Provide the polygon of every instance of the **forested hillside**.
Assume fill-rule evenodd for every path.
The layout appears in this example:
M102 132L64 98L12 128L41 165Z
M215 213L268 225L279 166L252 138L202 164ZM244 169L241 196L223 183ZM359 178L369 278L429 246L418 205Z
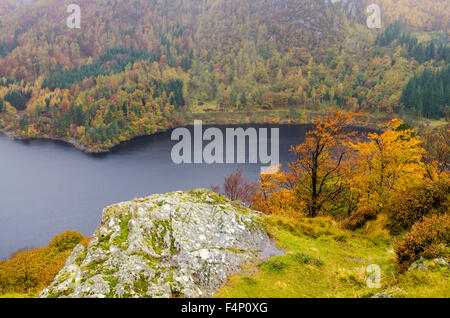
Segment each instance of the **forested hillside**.
M41 137L69 139L92 151L105 150L120 142L139 135L149 134L173 127L200 113L209 113L212 118L241 111L264 114L264 120L274 120L274 115L284 111L288 121L305 121L307 112L318 113L330 108L336 108L390 116L395 113L437 119L448 116L449 94L448 67L449 59L449 1L379 0L382 11L382 30L367 28L365 11L368 1L258 0L140 0L76 1L81 9L81 30L66 27L67 7L72 1L38 0L33 1L1 1L0 10L0 127L20 138ZM433 78L432 85L426 78Z

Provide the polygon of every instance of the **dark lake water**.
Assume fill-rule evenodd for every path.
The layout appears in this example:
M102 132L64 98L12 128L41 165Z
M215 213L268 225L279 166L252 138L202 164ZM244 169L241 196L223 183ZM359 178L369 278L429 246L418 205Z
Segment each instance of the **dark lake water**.
M27 246L45 246L53 236L69 229L78 231L86 235L92 235L101 218L102 208L112 204L158 193L164 193L180 190L188 190L201 187L208 188L213 184L222 184L225 176L235 171L239 165L249 180L256 181L262 165L256 164L185 164L177 165L171 162L171 147L177 142L171 141L171 131L158 135L137 138L117 147L110 153L101 155L88 155L64 143L46 140L14 141L0 134L0 259L5 258L18 249ZM303 142L305 134L310 127L306 125L251 125L256 128L280 128L280 162L284 164L294 158L289 150L291 145ZM256 145L252 143L250 151L256 151ZM237 127L247 128L244 124Z

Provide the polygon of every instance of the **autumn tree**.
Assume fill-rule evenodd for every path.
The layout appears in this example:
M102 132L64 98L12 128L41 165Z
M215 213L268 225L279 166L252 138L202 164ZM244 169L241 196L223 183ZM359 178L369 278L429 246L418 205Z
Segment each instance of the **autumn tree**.
M0 292L34 293L38 292L50 284L56 275L62 268L67 258L71 253L73 249L79 242L86 246L89 240L76 231L67 231L59 235L57 235L53 238L48 246L39 248L27 248L21 249L11 255L10 259L0 262Z
M71 250L77 245L82 242L85 238L82 234L76 231L73 231L69 230L59 235L54 236L50 242L49 247L54 249L59 253L69 250Z
M261 211L267 214L279 214L297 216L302 213L302 209L299 205L299 203L294 200L292 183L288 179L285 171L281 170L281 164L268 169L264 172L260 174L257 186L256 185L257 191L253 197L251 207L256 210Z
M255 193L255 186L246 179L243 175L242 169L239 166L236 171L225 178L223 186L223 194L229 199L233 201L238 200L248 204L250 204L251 200ZM221 193L221 185L212 185L212 190L218 193Z
M448 172L450 169L450 125L446 125L426 132L422 135L423 142L423 146L427 152L424 158L426 163L431 164L435 164L439 172Z
M424 179L425 173L424 164L422 161L425 151L421 146L421 139L409 128L402 129L402 121L396 119L386 124L386 129L381 133L368 133L368 141L357 143L351 141L350 146L355 155L352 160L354 172L350 181L352 191L358 198L360 205L366 205L383 207L392 195L400 191L404 191L408 186L412 186L418 184Z
M307 133L305 142L297 146L292 146L291 151L295 153L297 160L289 164L289 170L287 173L287 179L293 186L297 200L306 202L307 211L310 217L314 217L325 208L327 204L333 202L343 193L345 185L345 180L344 175L348 172L345 168L349 154L348 144L355 133L351 132L350 127L354 114L352 113L343 113L341 110L328 112L325 116L317 118L315 124L315 128Z

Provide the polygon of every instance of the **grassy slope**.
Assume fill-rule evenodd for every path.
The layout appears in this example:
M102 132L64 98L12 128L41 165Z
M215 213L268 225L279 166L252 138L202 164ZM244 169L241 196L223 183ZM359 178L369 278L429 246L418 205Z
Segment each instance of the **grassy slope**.
M305 219L294 219L277 216L266 217L266 227L269 233L277 242L280 248L286 251L285 255L272 258L261 263L257 262L245 265L242 273L232 276L224 287L216 293L216 297L265 298L293 297L297 298L312 297L369 297L387 288L396 297L450 297L449 268L435 267L426 271L415 270L402 274L398 274L395 265L395 256L391 244L391 236L381 229L377 222L371 222L363 231L355 232L341 230L333 220L327 218ZM367 274L364 269L371 264L377 264L382 268L381 289L371 289L366 286ZM36 296L21 294L0 294L0 298L27 298Z
M279 124L305 124L312 123L319 116L324 114L331 109L338 109L333 105L322 105L314 111L303 105L298 105L292 108L288 107L277 107L271 110L265 110L260 107L256 107L243 110L224 111L220 109L216 102L212 102L201 106L197 106L190 108L190 112L184 114L179 123L186 125L192 125L194 120L202 120L203 124L207 124L211 125L216 124L226 125L237 124L260 124L264 123ZM446 125L449 123L447 119L443 118L439 120L429 119L412 116L408 114L390 114L382 112L376 112L374 113L368 113L360 114L356 120L355 124L360 126L372 128L377 127L384 127L385 122L393 118L400 118L413 126L424 125L434 128ZM291 113L293 109L296 113Z
M287 251L284 256L275 257L258 264L249 264L244 267L243 273L231 277L226 285L217 293L216 297L337 297L369 297L389 287L395 297L450 297L448 274L450 270L441 268L424 272L416 270L401 275L397 273L395 266L395 256L391 244L391 239L386 232L378 230L379 226L375 223L369 224L369 234L356 233L340 230L334 221L324 218L295 220L273 216L267 218L266 222L268 231L278 243L279 247ZM371 264L377 264L382 268L381 289L368 289L366 282L368 275L365 271L366 267Z
M33 298L37 296L25 294L13 293L8 293L6 294L0 294L0 298Z

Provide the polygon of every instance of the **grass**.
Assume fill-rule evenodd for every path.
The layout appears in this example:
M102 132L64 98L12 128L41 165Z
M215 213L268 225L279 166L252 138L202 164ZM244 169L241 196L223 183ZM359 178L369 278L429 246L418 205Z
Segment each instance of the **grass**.
M265 123L280 124L307 124L313 122L316 117L324 114L327 110L336 109L336 105L324 104L320 105L319 109L312 110L311 106L297 105L292 108L295 112L291 112L291 107L285 106L277 106L272 109L265 109L259 106L252 107L240 110L234 108L225 110L220 108L216 101L212 101L201 106L195 105L190 108L190 112L186 113L186 117L181 120L183 124L188 125L193 124L193 119L202 120L204 125L223 124L221 125L244 124L261 124ZM420 125L430 125L431 129L448 124L447 118L435 119L430 119L414 116L408 113L402 114L393 114L382 112L373 112L365 114L354 124L369 127L382 127L387 118L400 118L413 124L413 126Z
M430 269L426 271L414 270L397 278L399 287L407 292L402 295L398 295L401 297L428 298L426 297L437 298L450 298L450 289L449 272L448 267L444 272L442 268L440 269Z
M242 273L232 276L224 287L217 292L216 297L247 298L315 297L369 297L386 289L392 290L395 297L450 297L448 271L445 273L440 270L414 271L399 275L395 265L395 258L389 235L373 223L365 229L366 234L341 230L333 220L327 218L307 219L293 219L277 216L269 216L265 221L268 232L277 242L279 247L286 251L285 255L272 258L259 263L245 264ZM368 288L366 282L370 273L366 273L366 267L371 264L378 264L381 269L381 288Z
M34 298L38 296L34 295L26 294L14 293L8 293L4 294L0 294L0 298Z
M337 223L329 218L294 218L278 216L266 216L264 225L270 235L285 252L285 255L243 265L241 273L230 277L226 285L219 290L214 297L245 298L313 298L320 297L324 298L335 297L340 298L369 297L384 290L395 297L408 297L415 298L430 297L435 298L450 297L449 267L441 267L433 263L427 271L413 270L400 275L397 271L391 237L380 225L384 219L372 220L362 229L355 232L340 229ZM369 288L366 283L371 273L366 272L367 265L376 264L381 268L381 288ZM8 293L0 296L0 298L23 298L36 297L33 295ZM142 280L134 287L145 290L148 282ZM114 280L109 282L115 284Z

